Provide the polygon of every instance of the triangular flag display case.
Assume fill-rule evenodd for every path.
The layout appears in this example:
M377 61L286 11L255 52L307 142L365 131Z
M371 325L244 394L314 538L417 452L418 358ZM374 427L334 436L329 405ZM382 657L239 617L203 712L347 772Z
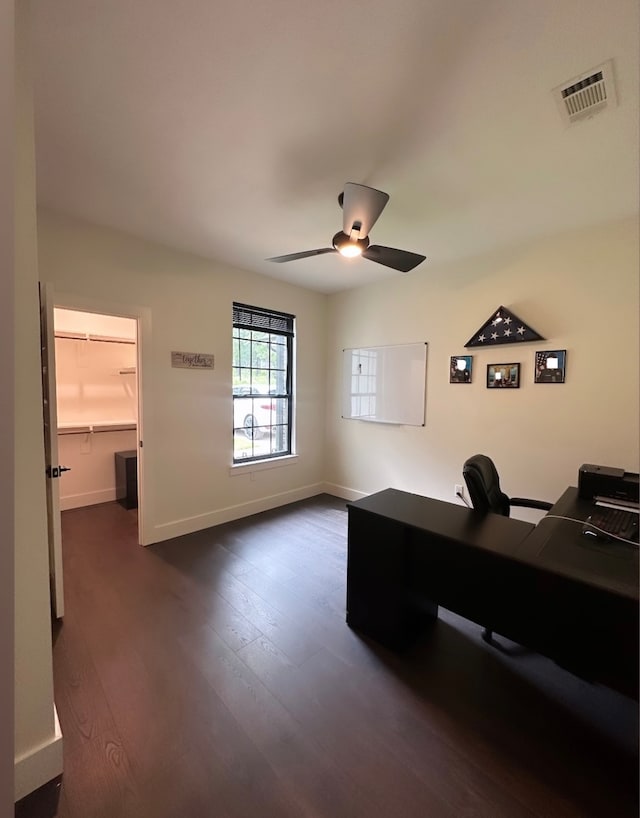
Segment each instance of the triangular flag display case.
M501 305L470 339L464 347L488 347L505 344L511 344L520 342L545 340L541 335L524 322L518 316Z

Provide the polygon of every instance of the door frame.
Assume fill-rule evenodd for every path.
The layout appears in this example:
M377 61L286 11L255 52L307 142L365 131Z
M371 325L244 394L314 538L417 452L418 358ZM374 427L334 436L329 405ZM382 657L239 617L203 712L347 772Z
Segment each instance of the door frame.
M138 542L141 546L150 544L145 532L152 530L150 514L150 506L145 475L151 472L149 466L152 456L149 445L149 440L144 433L150 429L145 422L144 399L150 388L150 368L149 364L151 352L151 309L147 307L53 290L53 307L133 319L137 320L137 334L136 349L137 363L136 370L138 411L137 424L137 432L138 510Z
M46 469L46 496L50 591L52 613L55 619L61 619L64 615L64 590L60 499L60 480L61 468L58 449L57 388L54 327L53 286L47 283L39 283L39 314L41 349L42 399L43 417L43 441L44 465Z

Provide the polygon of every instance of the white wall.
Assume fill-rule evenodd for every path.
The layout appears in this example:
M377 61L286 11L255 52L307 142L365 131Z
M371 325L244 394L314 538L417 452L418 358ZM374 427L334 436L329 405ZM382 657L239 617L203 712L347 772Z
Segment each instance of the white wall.
M112 501L116 499L115 452L137 450L137 434L135 430L58 435L58 451L60 463L71 470L62 474L60 482L60 507L62 511L80 507Z
M136 377L134 373L120 371L135 368L137 363L137 353L135 344L94 341L84 341L66 338L55 338L57 406L58 427L112 422L125 423L135 423L137 416L137 398Z
M150 313L150 337L139 339L143 385L142 425L144 440L145 501L143 510L145 542L154 542L318 493L323 487L326 296L134 238L42 211L39 218L40 279L54 283L57 306L78 307L78 297L118 304L147 308ZM297 316L296 355L297 401L296 450L299 457L290 464L271 469L241 467L231 477L232 449L231 361L232 303L236 301L284 311ZM170 368L171 350L212 353L216 356L213 372Z
M20 798L62 772L62 751L60 738L57 733L53 702L52 649L42 410L38 290L38 279L32 98L28 36L28 2L16 3L16 91L17 113L16 129L15 278L15 552L15 799Z
M638 237L636 223L629 221L554 237L440 269L427 263L413 273L327 298L295 287L239 271L228 270L200 259L43 211L40 221L41 280L52 280L58 290L149 305L152 312L153 342L147 356L153 379L151 444L153 463L149 479L153 502L150 542L209 525L326 488L344 496L357 496L392 486L452 501L465 458L483 451L495 458L506 492L554 500L568 484L575 484L579 465L588 461L638 470ZM231 304L234 299L285 310L298 314L298 462L293 466L230 478L230 368ZM341 361L343 347L428 341L426 424L424 428L365 424L340 418ZM546 338L544 342L497 347L492 350L465 350L464 344L500 304L506 306ZM533 384L534 352L539 349L567 349L567 382L561 385ZM485 388L486 364L520 360L522 388L495 393ZM172 348L215 353L215 373L170 370L168 357ZM449 356L467 352L475 355L472 385L448 384ZM324 358L319 341L325 338L328 376L326 420L323 416ZM519 511L517 515L535 520L535 512Z
M453 484L462 483L461 471L464 460L473 453L486 453L495 460L506 493L554 501L568 484L576 485L578 468L583 462L610 465L638 471L639 452L638 361L639 336L638 261L638 232L635 220L546 239L481 258L474 258L444 268L426 262L413 273L330 297L327 339L328 394L326 478L335 492L352 497L392 487L453 501ZM387 426L340 419L341 350L346 347L428 341L426 427L422 428ZM543 342L465 350L464 345L499 305L504 305L547 339ZM566 384L533 384L534 351L546 349L567 349ZM518 390L488 390L485 385L486 364L520 361L522 385ZM473 384L448 384L449 356L473 353ZM536 519L535 513L522 511L519 516Z

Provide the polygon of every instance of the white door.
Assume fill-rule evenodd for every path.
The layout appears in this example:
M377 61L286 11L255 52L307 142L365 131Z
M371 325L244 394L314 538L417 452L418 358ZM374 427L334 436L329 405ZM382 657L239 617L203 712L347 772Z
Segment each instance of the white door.
M66 468L61 466L58 461L57 408L53 303L53 287L49 284L40 284L41 353L42 365L43 409L48 527L49 559L52 608L55 618L61 618L64 614L62 546L59 479Z

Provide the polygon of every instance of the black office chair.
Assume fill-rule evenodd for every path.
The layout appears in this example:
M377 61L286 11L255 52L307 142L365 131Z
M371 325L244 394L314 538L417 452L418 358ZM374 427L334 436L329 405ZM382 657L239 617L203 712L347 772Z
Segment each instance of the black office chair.
M467 459L463 466L463 475L474 510L483 513L491 512L505 516L510 516L511 507L524 507L547 511L552 508L552 503L525 498L510 497L501 490L498 473L492 460L487 455L477 454ZM483 640L495 646L493 639L493 631L486 628L482 634Z

